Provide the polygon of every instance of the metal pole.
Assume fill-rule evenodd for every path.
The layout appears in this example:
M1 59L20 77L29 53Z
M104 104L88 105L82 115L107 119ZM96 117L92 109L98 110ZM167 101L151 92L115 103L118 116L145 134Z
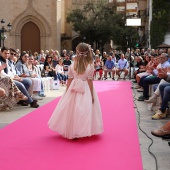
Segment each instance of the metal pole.
M131 36L130 38L130 62L129 66L130 64L129 75L129 80L131 80Z
M130 65L129 72L129 80L131 80L131 43L132 45L131 40L131 35L127 35L129 36L126 36L127 44L127 49L129 46L130 50L129 61L129 67Z

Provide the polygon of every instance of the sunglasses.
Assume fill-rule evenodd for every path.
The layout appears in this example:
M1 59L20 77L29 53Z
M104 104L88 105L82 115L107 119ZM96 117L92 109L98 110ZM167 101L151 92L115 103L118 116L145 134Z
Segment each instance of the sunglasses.
M12 55L16 56L16 54L14 53L9 53Z

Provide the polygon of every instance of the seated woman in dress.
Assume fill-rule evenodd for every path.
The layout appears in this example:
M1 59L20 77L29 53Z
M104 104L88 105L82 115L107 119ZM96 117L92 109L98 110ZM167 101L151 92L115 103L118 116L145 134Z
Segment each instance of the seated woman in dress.
M98 80L101 80L102 79L103 69L103 62L101 60L99 55L97 55L96 54L94 63L94 67L95 71L94 69L94 74L95 76L97 72L99 72L99 76Z
M20 77L27 77L31 79L33 84L29 90L30 95L32 95L32 98L35 100L39 100L44 99L38 95L38 92L42 90L41 83L42 83L40 78L38 78L36 74L35 74L31 71L29 70L28 65L29 57L28 53L24 52L22 53L21 54L20 59L17 61L16 66L16 67L21 74L20 73Z
M67 76L64 74L64 68L62 59L60 59L58 64L57 64L55 68L56 74L57 75L59 80L60 80L60 84L65 85L66 83Z
M0 110L8 110L12 108L19 100L27 100L28 98L20 91L12 80L12 79L8 77L3 77L5 78L0 78ZM4 63L3 65L0 66L0 72L6 67Z
M41 81L41 89L38 93L39 96L41 97L45 97L46 95L44 93L44 88L41 77L41 72L39 68L39 67L36 66L37 63L33 55L30 55L29 58L27 66L28 65L29 72L35 75L37 79L38 77Z

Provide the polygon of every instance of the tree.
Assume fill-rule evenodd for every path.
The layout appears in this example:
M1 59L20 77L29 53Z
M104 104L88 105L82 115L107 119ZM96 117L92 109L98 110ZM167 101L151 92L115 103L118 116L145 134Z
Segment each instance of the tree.
M153 15L151 23L150 33L151 39L151 44L152 48L154 48L159 45L163 43L164 41L164 37L167 31L168 31L168 27L170 23L169 24L169 20L170 10L169 12L170 5L169 1L165 0L153 0Z
M100 0L95 3L93 2L88 2L88 3L84 5L82 9L76 9L69 11L67 17L67 21L68 23L72 23L73 27L73 30L79 33L82 37L86 37L86 41L92 45L95 43L96 45L99 44L102 46L107 43L109 43L111 39L113 40L115 44L122 47L122 50L126 45L126 40L125 38L127 34L129 34L135 38L135 41L137 37L138 39L137 29L133 28L129 28L125 26L125 20L123 15L119 14L116 13L116 9L108 7L108 1L104 0Z

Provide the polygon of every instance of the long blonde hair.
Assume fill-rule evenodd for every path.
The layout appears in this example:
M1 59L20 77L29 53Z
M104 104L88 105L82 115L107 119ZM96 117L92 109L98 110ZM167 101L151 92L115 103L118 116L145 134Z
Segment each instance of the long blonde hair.
M88 64L92 64L93 61L92 58L91 48L89 44L84 43L80 43L76 48L76 52L77 56L76 57L76 61L74 65L74 70L77 71L78 74L80 74L84 73Z

